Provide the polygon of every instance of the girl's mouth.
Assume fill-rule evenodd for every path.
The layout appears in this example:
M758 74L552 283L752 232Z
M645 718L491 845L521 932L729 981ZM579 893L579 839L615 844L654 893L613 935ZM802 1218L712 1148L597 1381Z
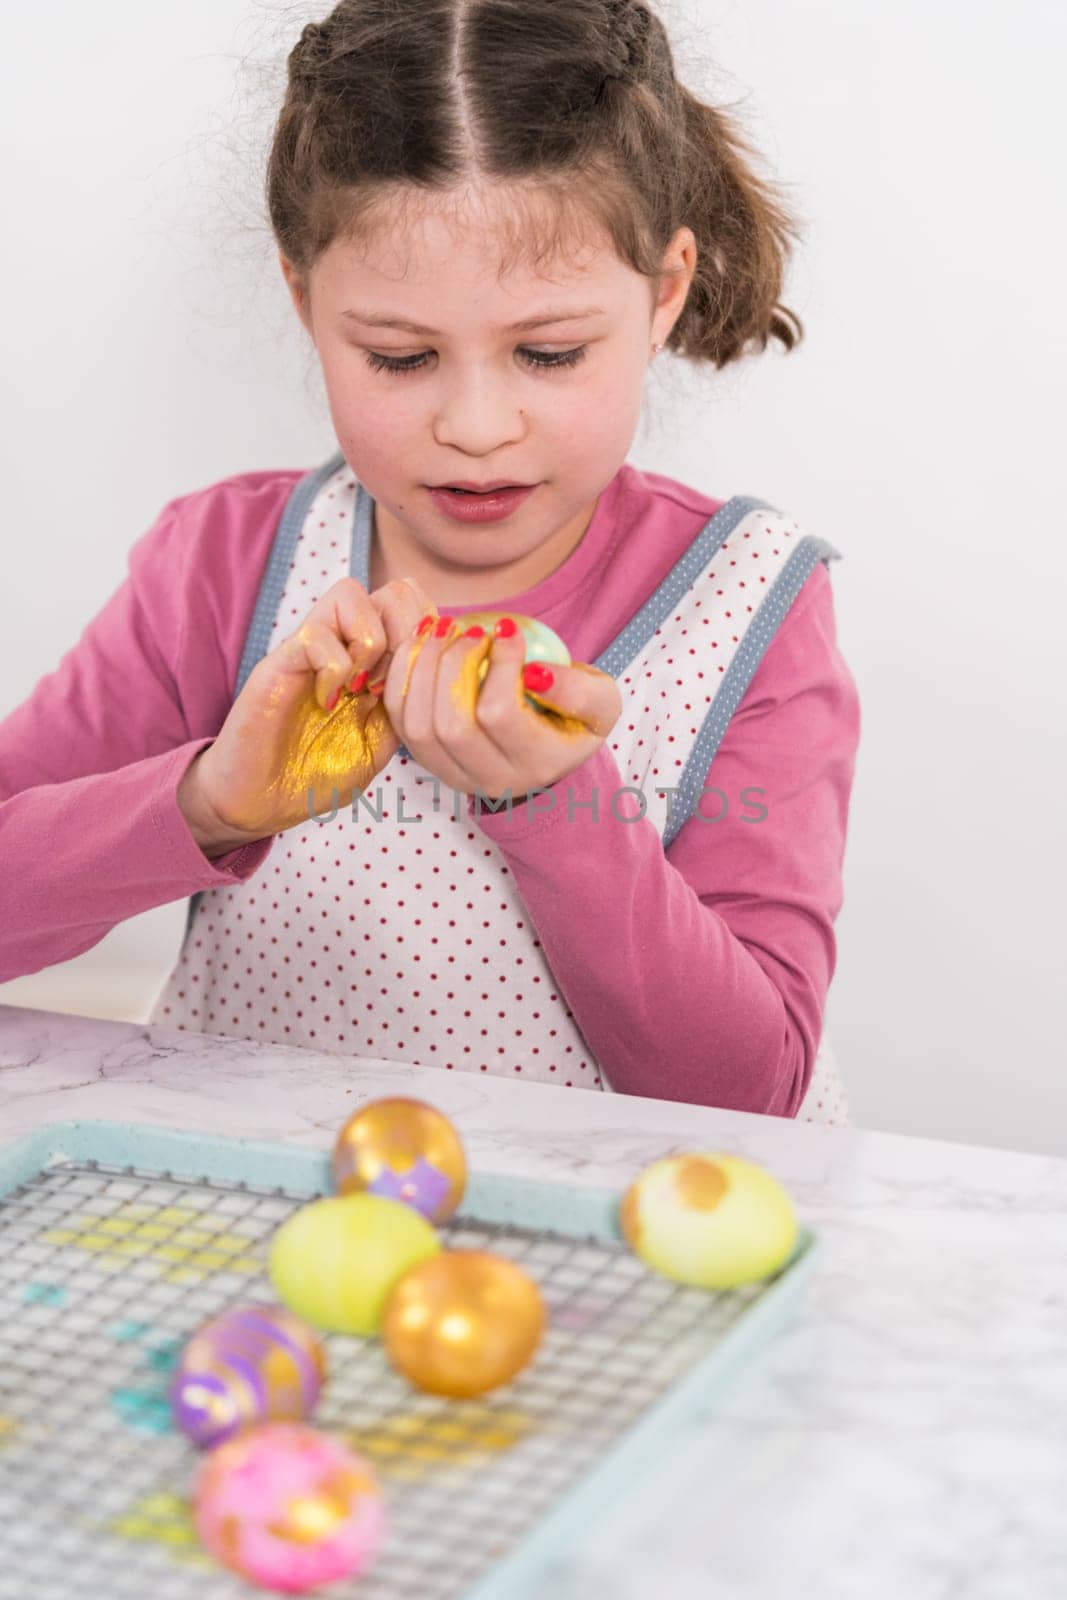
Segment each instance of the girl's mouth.
M481 492L445 487L428 489L436 506L447 515L457 520L485 522L502 519L510 514L535 491L537 484Z

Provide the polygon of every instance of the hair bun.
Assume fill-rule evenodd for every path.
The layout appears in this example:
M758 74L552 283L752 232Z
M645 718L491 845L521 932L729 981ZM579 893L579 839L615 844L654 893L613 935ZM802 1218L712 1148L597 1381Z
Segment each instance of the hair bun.
M625 82L632 80L644 63L646 42L651 24L651 17L648 7L639 0L605 0L606 26L609 42L612 47L612 57L605 70L605 77Z
M305 25L289 56L290 79L314 80L330 56L329 21L323 23L311 22Z

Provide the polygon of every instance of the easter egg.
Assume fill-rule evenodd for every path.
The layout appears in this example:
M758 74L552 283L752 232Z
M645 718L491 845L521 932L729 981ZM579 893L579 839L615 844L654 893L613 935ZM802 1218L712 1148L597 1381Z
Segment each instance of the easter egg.
M302 1420L312 1414L328 1369L324 1346L312 1329L285 1308L265 1305L248 1305L227 1311L203 1325L185 1345L171 1380L169 1398L175 1425L198 1446L214 1446L235 1434L241 1427L269 1420Z
M540 1343L548 1315L538 1287L514 1262L490 1252L475 1250L448 1250L414 1268L400 1280L388 1298L382 1322L383 1347L391 1363L418 1388L431 1393L458 1398L474 1397L510 1381L531 1359Z
M377 1335L384 1302L395 1282L409 1269L442 1250L435 1228L411 1206L382 1196L363 1193L329 1197L309 1203L288 1217L272 1238L268 1266L274 1288L287 1307L319 1328L368 1336Z
M457 618L457 624L462 631L479 624L491 636L497 622L504 616L510 616L523 636L525 644L524 664L536 663L570 665L571 658L566 646L554 630L536 618L511 612L484 611L465 614ZM478 664L478 682L483 681L489 669L489 658ZM532 695L527 692L526 697L535 708L541 709Z
M725 1289L767 1277L779 1269L792 1253L799 1230L791 1200L782 1186L763 1168L742 1158L718 1152L696 1152L653 1161L629 1186L620 1205L620 1224L625 1239L638 1256L657 1271L679 1282L709 1289Z
M379 1195L408 1204L436 1225L445 1221L456 1211L466 1188L467 1166L463 1145L452 1122L432 1105L414 1098L390 1097L371 1102L353 1114L343 1126L335 1142L331 1161L334 1183L341 1194L362 1192Z
M287 1593L303 1593L340 1579L355 1577L369 1569L378 1558L387 1526L381 1489L369 1464L336 1440L303 1424L267 1423L250 1428L222 1444L204 1459L193 1487L193 1521L204 1547L221 1563L250 1582Z

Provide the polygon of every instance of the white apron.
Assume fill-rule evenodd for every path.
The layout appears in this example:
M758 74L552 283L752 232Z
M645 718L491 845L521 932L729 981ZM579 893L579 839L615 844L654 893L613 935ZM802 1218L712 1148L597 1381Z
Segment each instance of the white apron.
M263 866L247 881L192 896L183 948L148 1020L161 1025L335 1052L609 1091L610 1063L594 1059L557 985L501 852L466 813L467 797L438 782L401 746L370 789L338 814L324 811L279 835ZM623 782L639 792L666 848L700 801L712 757L780 621L817 561L839 559L838 552L759 500L734 496L711 517L658 588L593 665L617 678L624 709L609 739ZM368 589L373 502L340 453L296 483L277 532L244 649L235 695L259 659L289 635L328 587L350 575ZM825 1030L798 1119L847 1125L849 1112ZM714 669L685 642L707 626L715 640ZM619 815L638 815L641 800L632 795L616 802ZM665 787L677 788L669 810Z

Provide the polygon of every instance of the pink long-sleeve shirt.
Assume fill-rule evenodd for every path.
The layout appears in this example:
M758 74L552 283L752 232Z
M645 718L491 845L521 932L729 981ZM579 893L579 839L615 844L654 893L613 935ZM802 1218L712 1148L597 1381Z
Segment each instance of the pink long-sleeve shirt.
M730 803L720 824L690 818L666 850L650 820L604 828L579 802L625 784L607 742L551 791L554 807L529 819L524 805L496 813L470 806L469 813L503 852L562 992L594 1056L607 1063L615 1090L793 1117L810 1081L837 952L832 924L840 908L848 806L861 725L856 684L837 646L830 576L821 561L807 578L774 635L711 763L707 779ZM274 843L269 837L210 861L198 847L177 804L177 789L190 761L216 737L233 702L241 655L274 534L300 469L241 473L171 501L129 551L127 578L33 693L0 724L0 874L7 910L0 922L0 981L34 972L88 950L123 919L202 890L243 881L261 868ZM605 489L583 540L556 572L521 594L448 611L499 609L538 615L561 635L575 660L594 661L654 590L721 503L671 479L625 465ZM740 796L756 787L767 813L758 826L741 821Z

